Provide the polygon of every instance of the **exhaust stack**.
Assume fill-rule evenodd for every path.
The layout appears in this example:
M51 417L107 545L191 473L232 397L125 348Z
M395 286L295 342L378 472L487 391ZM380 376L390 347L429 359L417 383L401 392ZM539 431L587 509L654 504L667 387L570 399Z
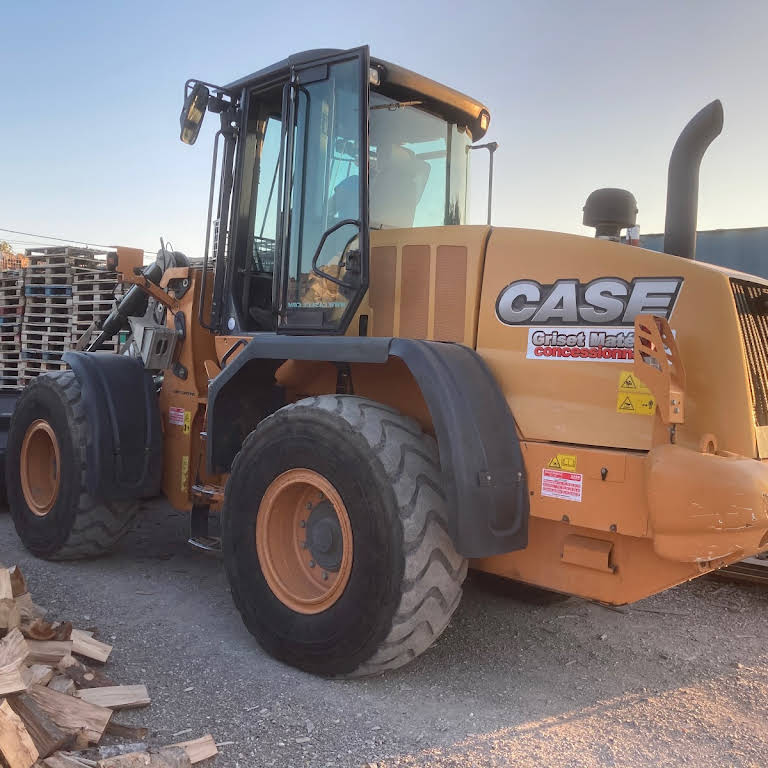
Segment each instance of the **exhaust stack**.
M664 243L664 252L693 260L695 255L698 199L699 173L701 161L705 152L713 140L721 133L723 125L723 108L720 100L715 100L699 111L684 128L673 149L669 163Z

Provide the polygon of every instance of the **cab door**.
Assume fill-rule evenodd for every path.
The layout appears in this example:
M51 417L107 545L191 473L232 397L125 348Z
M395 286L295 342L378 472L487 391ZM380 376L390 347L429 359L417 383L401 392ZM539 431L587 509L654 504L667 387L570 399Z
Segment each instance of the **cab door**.
M275 285L275 304L278 308L278 332L340 334L344 333L368 287L369 234L368 215L368 160L369 52L367 46L293 66L283 96L283 143L280 196L280 273Z

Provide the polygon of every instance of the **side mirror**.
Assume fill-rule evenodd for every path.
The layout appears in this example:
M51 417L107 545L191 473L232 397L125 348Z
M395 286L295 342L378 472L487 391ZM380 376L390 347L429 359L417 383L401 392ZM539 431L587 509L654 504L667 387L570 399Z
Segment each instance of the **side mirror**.
M195 143L207 108L209 97L209 89L198 81L186 95L180 117L181 132L180 137L181 141L190 145Z

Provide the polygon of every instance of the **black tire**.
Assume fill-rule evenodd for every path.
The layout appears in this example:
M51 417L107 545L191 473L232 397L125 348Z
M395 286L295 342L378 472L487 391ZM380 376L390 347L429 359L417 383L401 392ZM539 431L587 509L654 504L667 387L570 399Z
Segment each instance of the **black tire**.
M6 461L6 482L10 511L16 530L24 546L37 557L56 560L86 558L106 553L126 533L139 507L139 500L99 502L86 492L86 446L89 436L80 383L71 370L44 374L33 380L21 394L11 420ZM22 488L20 459L23 440L31 423L44 419L53 430L59 447L60 463L60 481L58 493L50 512L42 516L35 515L27 504Z
M422 433L418 424L390 408L360 397L327 395L298 401L267 418L248 436L234 462L226 491L222 515L224 561L233 596L247 628L272 656L309 672L337 676L373 675L402 666L426 650L444 630L459 603L468 562L456 553L446 529L445 502L436 442ZM255 544L256 519L261 498L275 477L292 468L309 468L323 475L341 495L351 522L354 554L350 578L338 601L321 613L308 616L291 610L272 593L262 572Z

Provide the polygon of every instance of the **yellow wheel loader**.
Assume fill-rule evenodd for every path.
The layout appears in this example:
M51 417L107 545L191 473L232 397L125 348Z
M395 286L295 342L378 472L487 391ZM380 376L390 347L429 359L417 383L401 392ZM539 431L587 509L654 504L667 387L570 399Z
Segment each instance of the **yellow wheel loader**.
M68 353L69 371L39 376L21 395L11 418L6 466L11 515L25 547L44 559L100 555L124 532L142 499L164 494L174 508L189 511L192 543L221 550L233 597L248 628L270 654L302 669L327 675L366 676L399 667L424 652L445 628L457 606L468 567L613 605L636 600L768 549L768 282L698 263L694 257L699 162L723 124L719 101L704 108L681 134L670 161L665 254L619 243L620 229L634 225L634 198L618 189L592 195L583 214L597 238L466 224L469 162L489 126L490 112L474 99L361 49L305 51L222 87L189 80L181 117L181 139L192 145L207 111L220 117L214 145L205 257L197 264L166 248L143 270L122 269L126 293L86 351ZM130 354L99 353L103 341L129 327ZM220 538L207 527L219 515Z

